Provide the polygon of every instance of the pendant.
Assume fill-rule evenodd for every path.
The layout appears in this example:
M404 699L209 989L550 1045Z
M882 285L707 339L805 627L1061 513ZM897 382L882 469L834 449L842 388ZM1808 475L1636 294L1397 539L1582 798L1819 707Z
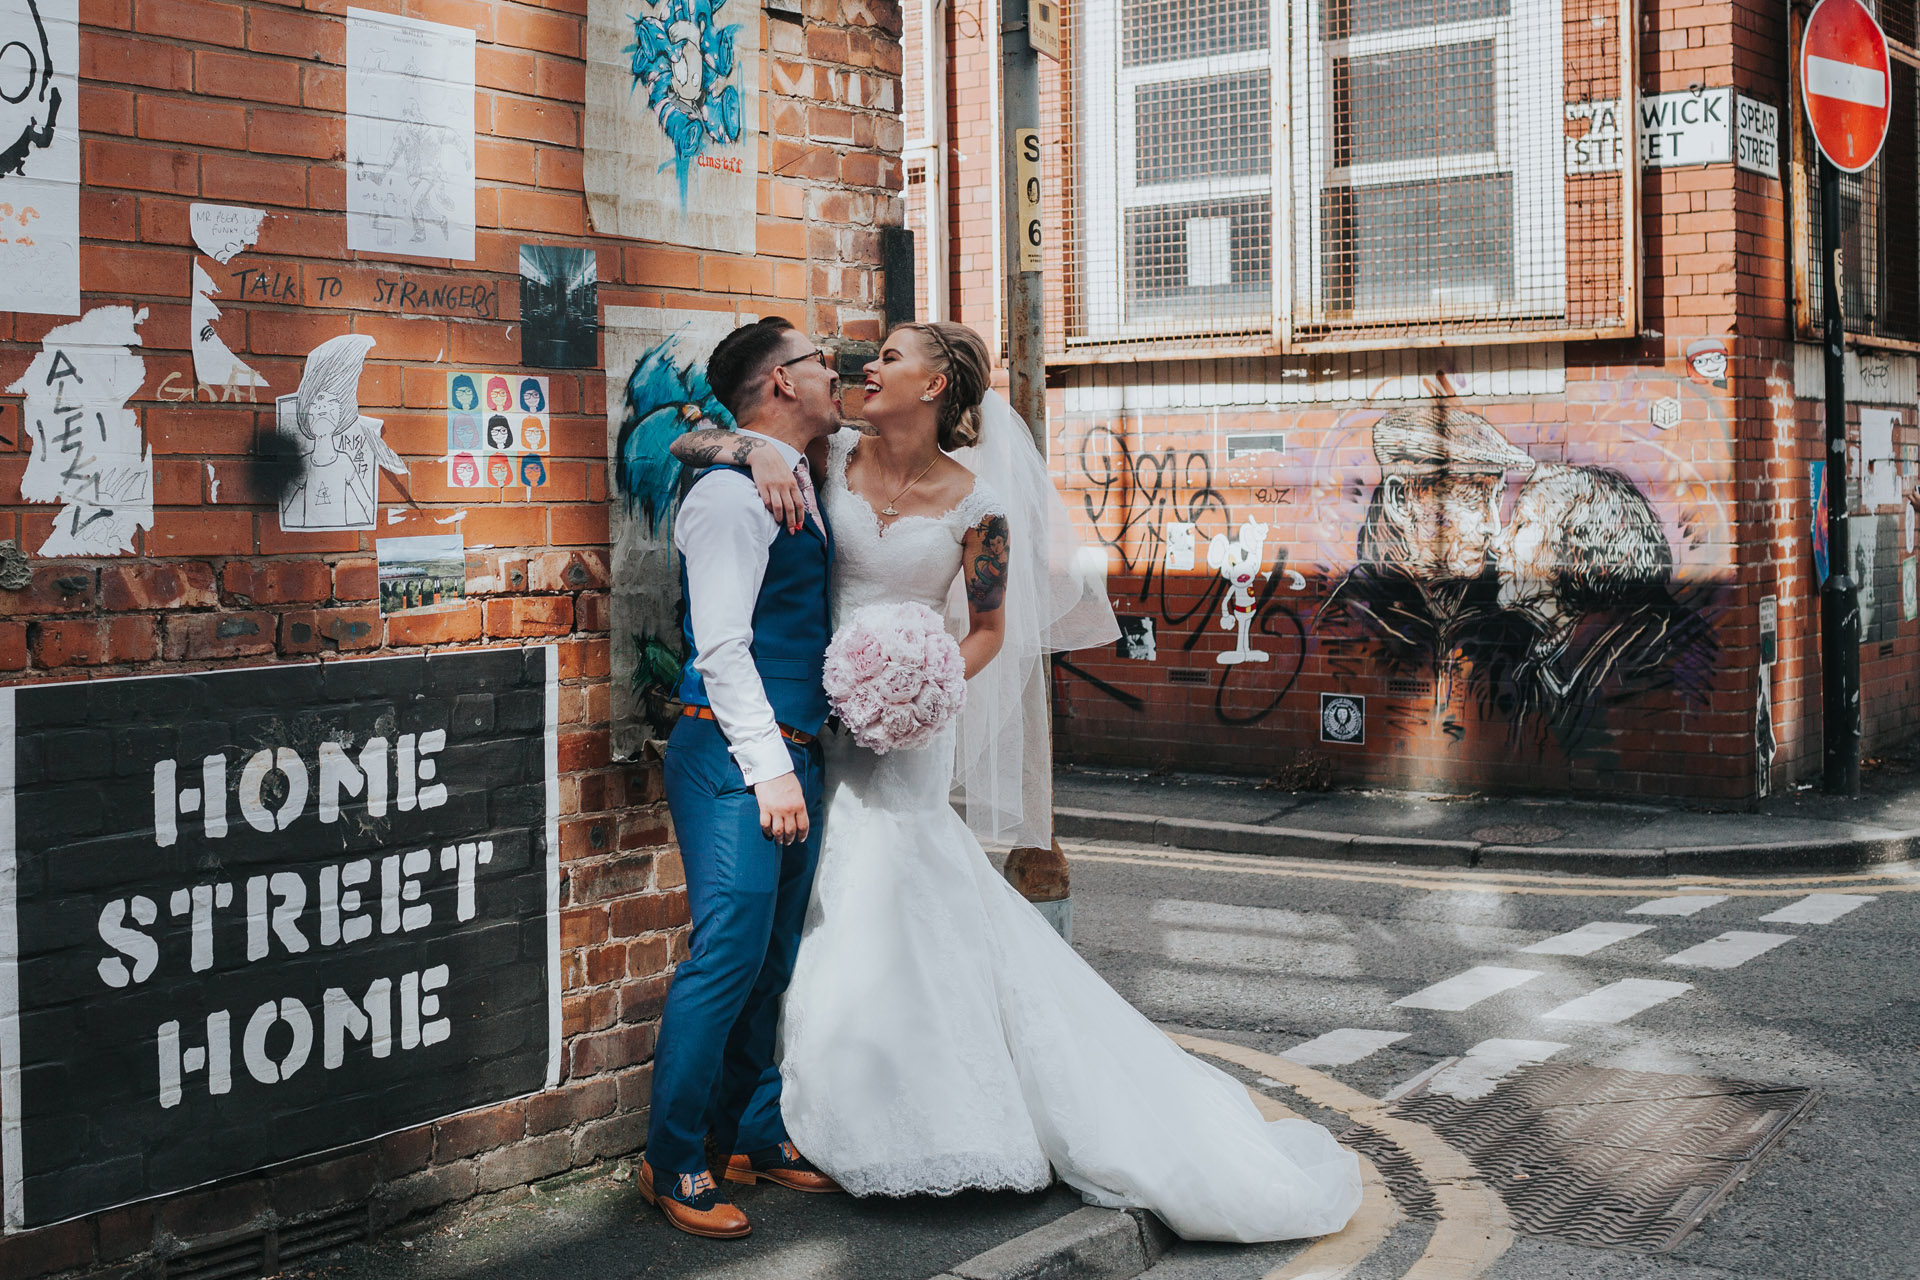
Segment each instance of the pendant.
M887 507L882 509L878 514L889 517L897 517L899 514L890 503Z

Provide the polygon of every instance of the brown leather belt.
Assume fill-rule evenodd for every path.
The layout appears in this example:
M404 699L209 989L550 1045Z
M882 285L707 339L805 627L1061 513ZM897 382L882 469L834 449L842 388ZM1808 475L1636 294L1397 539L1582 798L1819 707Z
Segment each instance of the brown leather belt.
M816 735L795 729L785 725L776 725L782 737L793 744L805 747L811 745L817 740ZM684 706L682 716L717 722L717 718L709 707L689 704Z

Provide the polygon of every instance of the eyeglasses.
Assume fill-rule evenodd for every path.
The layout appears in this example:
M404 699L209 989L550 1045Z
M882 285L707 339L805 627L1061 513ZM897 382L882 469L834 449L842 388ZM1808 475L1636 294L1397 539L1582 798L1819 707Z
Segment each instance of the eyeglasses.
M817 360L821 367L833 375L838 376L825 350L817 348L809 352L777 364L775 368L784 368L810 360Z

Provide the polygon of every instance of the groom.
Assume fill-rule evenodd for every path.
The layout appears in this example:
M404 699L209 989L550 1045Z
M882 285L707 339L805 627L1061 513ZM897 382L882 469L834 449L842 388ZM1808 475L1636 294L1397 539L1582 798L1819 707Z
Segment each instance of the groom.
M706 365L709 386L744 434L763 438L797 471L808 515L798 530L788 531L767 513L741 460L724 456L694 476L677 514L673 541L681 554L689 663L678 694L685 707L665 753L665 789L685 868L692 923L690 954L676 969L658 1033L647 1152L637 1179L642 1195L682 1231L715 1239L745 1236L749 1220L714 1186L704 1149L709 1133L729 1157L725 1180L751 1183L763 1178L804 1192L840 1190L788 1142L780 1113L780 1076L773 1054L779 1003L791 976L819 848L824 766L817 735L827 715L821 665L829 638L828 573L833 548L802 457L807 445L839 426L835 373L826 354L777 316L739 328L718 344Z

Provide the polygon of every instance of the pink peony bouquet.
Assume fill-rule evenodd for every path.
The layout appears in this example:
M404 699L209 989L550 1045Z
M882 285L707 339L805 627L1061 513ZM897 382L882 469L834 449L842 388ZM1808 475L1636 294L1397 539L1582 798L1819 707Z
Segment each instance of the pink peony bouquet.
M871 605L854 612L834 635L825 653L824 687L833 709L860 745L876 753L923 746L960 711L965 695L964 665L957 642L947 633L938 614L923 604L910 603L898 605Z

